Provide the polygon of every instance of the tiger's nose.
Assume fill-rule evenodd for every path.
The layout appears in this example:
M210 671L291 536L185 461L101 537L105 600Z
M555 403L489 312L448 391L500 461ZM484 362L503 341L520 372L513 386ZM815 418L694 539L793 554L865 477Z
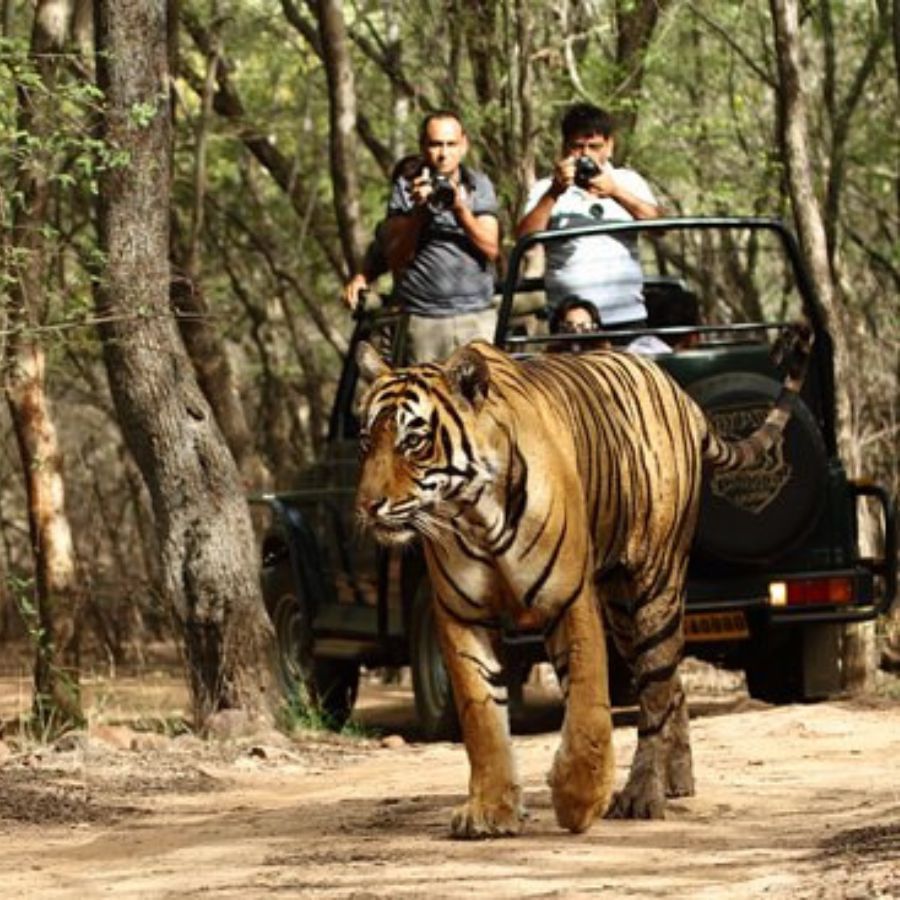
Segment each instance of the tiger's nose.
M357 501L357 507L360 513L368 517L377 518L379 512L386 502L386 498L382 496L376 497L360 496Z

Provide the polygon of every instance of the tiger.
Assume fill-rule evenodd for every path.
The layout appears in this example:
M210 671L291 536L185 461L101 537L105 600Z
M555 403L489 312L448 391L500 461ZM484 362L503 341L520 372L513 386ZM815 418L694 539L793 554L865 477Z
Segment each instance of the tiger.
M764 422L749 438L729 442L720 436L701 408L663 369L647 358L616 349L582 354L538 354L519 360L485 342L460 347L446 362L392 369L369 344L360 344L356 359L367 386L359 404L361 469L356 499L357 518L385 545L402 545L421 537L431 585L436 626L457 709L470 768L469 797L451 815L451 836L473 838L515 835L522 829L525 812L509 734L505 683L497 650L502 622L541 631L566 704L559 743L547 778L558 825L573 832L584 832L597 817L649 819L664 818L666 799L695 794L685 694L677 670L684 650L683 611L689 551L697 523L703 467L724 471L751 465L780 439L805 373L811 345L810 329L796 327L786 343L786 374L779 397ZM625 786L613 794L614 763L605 635L606 627L631 670L639 704L637 744Z

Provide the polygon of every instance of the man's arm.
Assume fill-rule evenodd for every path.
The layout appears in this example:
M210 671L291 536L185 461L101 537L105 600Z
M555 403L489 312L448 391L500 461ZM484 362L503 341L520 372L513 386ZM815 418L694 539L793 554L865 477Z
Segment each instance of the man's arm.
M422 231L432 217L426 206L432 191L430 179L427 175L421 173L410 181L401 176L394 182L391 197L388 204L388 216L384 223L383 247L389 269L395 276L410 265L418 250Z
M557 200L574 182L575 163L573 157L566 157L555 161L553 176L549 187L530 211L521 218L516 229L516 236L521 237L538 231L547 230L553 209Z
M391 215L385 222L385 249L388 264L391 272L395 273L404 269L412 262L418 246L421 233L430 216L426 208L422 206L416 206L412 211L406 214Z
M457 221L477 249L491 262L495 261L500 255L499 226L498 219L492 214L475 215L469 207L462 201L457 191L457 200L453 208Z
M662 210L659 205L641 197L629 190L616 180L615 176L607 171L603 171L592 180L590 185L600 197L608 197L616 202L621 206L636 220L656 219L662 215Z
M519 222L516 229L516 236L520 238L529 234L547 229L553 209L558 198L562 192L554 182L541 197L536 204Z

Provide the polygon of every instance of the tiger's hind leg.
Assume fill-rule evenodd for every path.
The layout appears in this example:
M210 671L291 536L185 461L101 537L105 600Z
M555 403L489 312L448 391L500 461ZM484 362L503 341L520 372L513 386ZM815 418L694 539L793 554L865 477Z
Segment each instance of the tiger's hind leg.
M673 677L673 713L663 730L663 737L666 747L666 796L670 798L693 796L695 792L692 757L689 732L689 717L687 701L680 678L677 671Z
M608 688L605 638L600 614L591 591L585 589L579 598L550 629L546 640L548 653L562 687L566 709L560 743L548 779L557 820L560 826L575 832L586 831L598 815L602 815L608 806L614 779L614 756L612 746L612 723Z
M606 595L605 608L618 649L631 665L639 700L638 742L626 785L614 798L607 815L611 818L665 818L665 797L692 795L694 788L686 700L677 671L683 649L681 589L671 584L647 603Z

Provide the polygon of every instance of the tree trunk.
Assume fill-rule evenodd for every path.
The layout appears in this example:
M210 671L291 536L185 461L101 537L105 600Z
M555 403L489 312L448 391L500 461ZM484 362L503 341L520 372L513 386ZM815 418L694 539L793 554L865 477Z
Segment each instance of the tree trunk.
M271 478L267 468L256 448L254 437L248 424L238 384L229 361L225 345L216 329L203 291L201 265L201 244L205 221L207 137L220 57L218 35L214 35L208 51L207 68L195 130L194 177L194 194L190 228L185 240L179 241L177 228L173 228L172 253L174 272L170 295L173 306L177 312L180 333L195 369L199 385L211 407L248 490L261 490L271 487Z
M891 9L891 41L893 53L895 82L896 89L900 91L900 0L892 0ZM886 640L890 656L900 661L900 601L896 601L888 615ZM895 146L894 176L896 209L900 212L900 152Z
M622 111L617 115L619 139L624 145L621 149L625 150L634 130L640 108L646 56L659 18L669 4L669 0L617 0L615 6L616 28L616 62L620 81L617 92Z
M30 535L35 564L35 607L28 627L36 642L34 713L41 729L55 729L82 722L79 688L78 610L82 599L70 524L66 512L62 454L45 390L45 352L30 332L45 307L45 285L48 274L48 247L44 230L48 223L49 180L53 163L45 144L51 132L55 112L53 92L59 56L69 32L72 12L71 3L40 2L35 13L30 54L45 90L35 90L22 83L18 87L20 133L26 135L32 149L24 147L16 187L21 199L14 212L9 267L14 276L8 291L9 336L5 364L5 393L15 432L26 486Z
M178 314L178 323L181 336L193 365L198 383L213 412L216 422L239 469L245 489L249 491L259 491L271 488L271 476L265 463L256 449L254 436L248 424L238 384L227 356L227 350L212 323L209 307L204 296L198 273L173 278L170 294L173 307Z
M252 528L237 469L196 380L169 307L169 127L165 3L148 0L100 0L96 6L97 75L105 97L104 137L107 142L128 153L128 163L105 172L100 183L99 232L105 267L96 290L96 304L103 323L100 334L112 393L124 436L148 487L156 521L166 590L182 632L196 723L203 727L218 710L239 709L252 719L271 722L274 702L274 682L270 661L271 626L263 609Z
M349 274L360 270L365 243L361 221L359 190L355 156L357 109L355 86L345 24L340 0L318 0L319 29L328 85L330 121L330 161L335 209L341 243Z
M800 244L820 300L834 347L837 435L843 458L850 462L850 476L859 474L857 470L851 401L847 388L852 382L852 361L848 344L849 324L830 261L826 231L820 205L815 192L812 161L809 154L806 99L802 85L798 8L796 0L770 0L773 21L779 82L779 92L781 139L791 201ZM845 687L855 690L866 689L874 664L873 622L848 626L845 630L843 661Z

